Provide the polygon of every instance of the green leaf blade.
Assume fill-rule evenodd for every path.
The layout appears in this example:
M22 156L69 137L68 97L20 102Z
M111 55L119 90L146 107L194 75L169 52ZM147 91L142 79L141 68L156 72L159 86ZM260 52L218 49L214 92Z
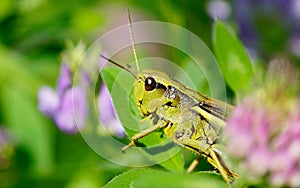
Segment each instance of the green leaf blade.
M163 187L177 187L184 188L205 187L213 188L226 187L230 186L224 181L220 175L213 173L207 172L203 172L195 174L179 173L172 173L164 171L152 169L139 169L127 172L126 172L116 177L103 187L105 188L118 187L137 187L141 188L146 187L158 188Z
M215 53L227 83L236 94L243 94L249 90L253 75L254 74L252 65L251 60L248 55L245 49L240 41L237 36L228 25L220 21L216 21L214 25L213 32L213 42Z

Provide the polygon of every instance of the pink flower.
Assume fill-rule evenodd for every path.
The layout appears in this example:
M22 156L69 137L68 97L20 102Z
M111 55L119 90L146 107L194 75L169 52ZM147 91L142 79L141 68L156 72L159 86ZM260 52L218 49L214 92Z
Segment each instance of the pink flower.
M227 150L230 158L237 163L236 166L242 177L250 178L256 178L258 182L262 182L264 185L268 184L271 186L281 186L300 187L300 152L299 148L300 144L300 118L299 77L294 73L292 69L281 62L276 61L271 64L272 69L268 71L264 85L256 90L245 98L237 107L228 121L228 125L224 129L224 135L227 141Z
M270 165L270 161L271 155L267 148L259 147L255 148L254 147L251 151L251 155L250 155L247 157L246 166L250 175L256 177L260 177L264 175L265 175L268 170Z
M288 185L291 187L295 188L299 188L300 186L300 168L298 167L299 168L295 168L293 173L291 173L288 181Z

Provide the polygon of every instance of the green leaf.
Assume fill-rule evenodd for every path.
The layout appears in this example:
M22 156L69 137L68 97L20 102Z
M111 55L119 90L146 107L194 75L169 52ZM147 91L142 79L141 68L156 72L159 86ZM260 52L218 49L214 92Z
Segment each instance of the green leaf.
M134 98L132 90L134 78L126 72L122 72L118 69L111 67L107 67L102 70L102 76L103 80L107 86L110 93L112 97L115 108L119 118L125 129L129 137L131 137L135 134L149 127L149 120L141 124L141 118L139 114L138 110L134 102ZM155 161L167 169L173 171L184 171L184 163L183 159L182 154L179 147L174 145L170 140L165 137L162 137L162 132L154 132L139 140L139 143L146 146L141 149L145 156Z
M151 169L147 169L146 168L142 169L138 169L126 172L123 173L115 177L102 188L107 188L124 187L130 187L130 186L135 180L135 179L139 178L143 176L147 176L152 174L156 172L156 170Z
M204 172L199 173L195 174L179 173L172 173L159 170L149 169L138 169L132 171L126 172L116 177L107 184L106 184L105 188L116 187L137 187L141 188L145 187L153 187L151 188L159 187L157 188L164 187L176 187L183 188L206 187L213 188L226 187L230 186L224 181L220 175L214 173Z
M200 92L202 94L207 95L205 96L210 96L210 88L207 79L202 71L197 64L193 63L190 59L187 58L182 61L182 65L181 66L184 71L184 72L188 73L188 76L193 80L188 81L186 80L187 78L182 74L176 75L176 80L178 80L183 84L188 87ZM191 84L192 82L192 86Z
M117 77L121 72L121 70L116 68L110 67L111 68L106 67L102 69L101 75L110 93L112 90L112 88L115 81Z
M249 57L245 49L235 33L229 26L224 23L220 21L216 21L214 25L213 32L213 42L215 53L227 83L236 94L245 94L250 89L249 87L252 80L253 74L253 68Z
M229 186L219 175L211 173L202 172L202 173L197 175L185 174L184 173L180 174L175 174L163 172L159 172L159 171L147 176L143 176L140 178L136 179L133 183L133 187L137 187L141 188L146 187L160 188L161 187L175 187L186 188L205 187L214 188L225 187L229 187Z

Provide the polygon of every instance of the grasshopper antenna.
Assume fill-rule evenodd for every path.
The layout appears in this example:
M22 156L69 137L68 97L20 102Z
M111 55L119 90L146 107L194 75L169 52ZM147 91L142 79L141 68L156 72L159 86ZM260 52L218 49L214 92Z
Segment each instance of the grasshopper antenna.
M124 70L125 70L133 75L134 78L137 79L136 75L129 69L127 67L123 66L112 60L108 58L102 54L99 56L111 63L119 67Z
M138 73L140 71L137 55L134 41L133 32L131 18L129 9L127 9L128 19L129 29L130 33L131 43L133 51L136 64L137 69Z

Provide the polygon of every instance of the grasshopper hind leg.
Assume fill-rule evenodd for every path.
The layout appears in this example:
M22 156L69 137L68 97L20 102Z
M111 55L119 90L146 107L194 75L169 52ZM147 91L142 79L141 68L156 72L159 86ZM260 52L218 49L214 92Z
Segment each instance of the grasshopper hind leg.
M202 158L202 156L200 156L195 159L193 161L189 166L187 170L188 173L191 173L197 166L201 160Z
M213 149L212 147L209 152L210 157L208 157L208 159L209 163L213 165L214 167L218 169L219 172L223 178L227 183L231 183L230 175L229 175L227 167L224 166L220 160L216 153Z
M174 137L176 142L180 144L198 154L201 155L207 156L208 161L211 165L217 169L223 178L227 183L231 183L232 182L232 178L236 178L237 176L236 174L232 172L227 168L218 152L217 147L215 144L211 145L206 142L206 140L196 140L184 138L181 133L181 137ZM201 156L194 160L188 169L188 172L193 170L196 167L200 160Z
M209 153L208 162L214 166L219 172L226 182L231 183L233 183L233 180L238 177L235 173L228 169L218 152L215 151L213 146L210 148Z

